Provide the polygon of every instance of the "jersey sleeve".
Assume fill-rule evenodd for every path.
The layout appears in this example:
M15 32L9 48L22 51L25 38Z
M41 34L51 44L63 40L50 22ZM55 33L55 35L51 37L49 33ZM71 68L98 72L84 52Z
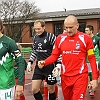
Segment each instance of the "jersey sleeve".
M13 57L15 61L17 66L18 66L18 85L23 85L24 83L25 67L26 65L24 59L21 55L21 53L16 44L14 40L13 39L9 45L9 54L10 52Z
M31 55L29 61L30 63L31 61L31 64L34 62L37 56L37 54L35 46L35 40L36 34L33 38L33 42Z
M54 34L50 33L48 37L49 37L50 45L52 45L53 46L55 42L56 38L56 36Z
M46 65L54 63L56 60L57 62L57 60L60 55L60 47L59 49L60 38L58 37L55 41L51 55L51 56L48 57L45 61L45 63Z

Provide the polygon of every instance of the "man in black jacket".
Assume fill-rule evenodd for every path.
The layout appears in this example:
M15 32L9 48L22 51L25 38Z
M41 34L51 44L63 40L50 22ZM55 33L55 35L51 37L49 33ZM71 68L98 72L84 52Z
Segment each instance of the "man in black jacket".
M54 100L56 99L55 90L55 83L57 82L55 77L52 76L52 70L54 69L55 65L55 63L51 64L46 67L41 69L38 67L38 63L37 62L41 60L46 59L51 54L52 50L56 37L54 34L49 33L45 31L45 22L42 20L36 20L34 24L34 29L36 33L34 37L33 38L33 50L30 57L27 68L28 71L30 71L30 67L31 65L35 60L36 58L37 60L33 76L32 81L32 89L34 96L36 100L43 100L42 96L40 92L40 87L43 80L46 79L48 89L49 93L49 100Z

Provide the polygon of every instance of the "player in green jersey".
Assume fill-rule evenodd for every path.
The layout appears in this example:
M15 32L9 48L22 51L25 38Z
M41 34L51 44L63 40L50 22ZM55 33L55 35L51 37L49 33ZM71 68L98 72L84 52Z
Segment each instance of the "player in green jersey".
M99 49L99 60L98 65L100 71L100 47ZM100 38L100 30L96 35ZM99 82L100 82L100 81L99 80Z
M16 85L18 84L18 67L15 61L14 64L15 62L14 67L14 71L15 75ZM21 53L22 49L22 46L18 43L16 43L18 47L18 48L20 51ZM17 100L25 100L25 98L24 94L19 97L21 98ZM26 71L27 64L24 58L25 66L26 64L25 69ZM25 80L25 76L24 78L23 91L24 91Z
M17 46L14 40L8 37L3 34L2 35L3 25L1 18L0 21L0 100L14 100L14 98L15 96L15 99L19 99L22 94L23 96L23 86L24 82L25 68L25 63L23 57L21 55L20 51ZM16 91L15 88L15 82L14 67L14 61L15 61L18 67L18 85L16 85Z
M98 68L99 55L100 39L97 35L94 35L93 33L94 29L92 25L87 25L85 29L85 33L87 33L88 34L88 36L89 34L92 39L94 46L94 52L96 59L97 66ZM88 60L87 58L87 61L88 69L90 81L92 81L92 73L91 66ZM91 89L89 90L90 96L94 96L94 90Z

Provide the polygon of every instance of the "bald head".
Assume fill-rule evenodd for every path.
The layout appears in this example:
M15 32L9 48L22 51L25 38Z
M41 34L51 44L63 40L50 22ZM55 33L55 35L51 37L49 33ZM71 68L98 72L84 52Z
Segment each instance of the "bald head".
M65 19L64 23L65 29L69 36L72 36L76 33L79 26L78 21L76 17L72 15L70 15Z
M68 22L71 23L78 24L78 21L76 17L72 15L70 15L65 19L64 23Z

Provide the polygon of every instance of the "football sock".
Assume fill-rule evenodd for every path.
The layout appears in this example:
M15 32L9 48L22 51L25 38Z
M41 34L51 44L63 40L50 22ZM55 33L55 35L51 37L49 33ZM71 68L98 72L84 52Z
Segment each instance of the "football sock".
M43 100L43 98L40 92L40 90L38 93L34 94L35 99L38 100Z

